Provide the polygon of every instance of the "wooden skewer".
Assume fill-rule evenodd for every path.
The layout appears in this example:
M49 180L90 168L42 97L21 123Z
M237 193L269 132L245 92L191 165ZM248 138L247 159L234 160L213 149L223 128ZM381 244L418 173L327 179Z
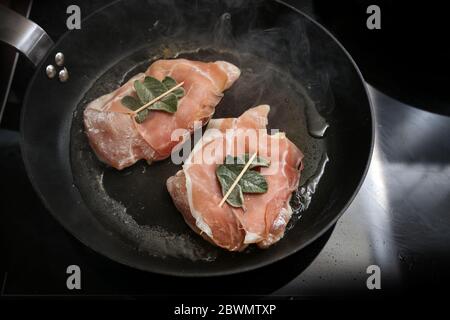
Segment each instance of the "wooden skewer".
M258 153L254 153L244 167L232 185L219 204L220 207L223 207L222 206L231 193L238 183L255 158L257 154Z
M153 99L136 110L131 113L131 114L135 115L141 111L145 109L149 106L172 92L183 85L184 83L184 81L181 82L172 88L165 92L159 96Z

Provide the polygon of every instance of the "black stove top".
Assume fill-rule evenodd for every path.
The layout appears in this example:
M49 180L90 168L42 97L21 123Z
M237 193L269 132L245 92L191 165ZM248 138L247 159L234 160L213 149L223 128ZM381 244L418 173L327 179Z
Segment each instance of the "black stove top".
M20 107L26 85L34 69L20 57L1 124L0 139L0 190L2 197L0 205L0 245L1 251L0 266L1 296L111 296L118 297L183 295L187 294L212 295L270 295L274 297L299 297L385 294L410 293L423 288L442 288L450 282L446 273L450 265L450 138L450 117L428 112L401 102L369 85L376 121L376 136L374 153L367 177L358 195L335 227L306 249L278 263L254 272L217 279L181 279L141 272L121 265L101 256L83 245L61 227L45 208L32 188L21 160L18 128ZM54 40L65 31L65 9L70 4L79 2L84 14L99 8L109 1L62 1L50 5L36 2L31 11L31 18L47 30ZM70 265L78 265L82 271L82 289L76 292L68 290L66 268ZM367 268L372 265L379 266L381 273L381 291L367 289ZM289 1L315 15L311 1Z

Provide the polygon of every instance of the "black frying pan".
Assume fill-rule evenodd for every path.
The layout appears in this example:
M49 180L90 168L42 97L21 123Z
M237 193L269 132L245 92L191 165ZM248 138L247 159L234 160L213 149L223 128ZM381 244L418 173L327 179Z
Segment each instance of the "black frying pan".
M322 27L297 10L281 2L271 1L144 1L131 0L116 2L94 13L82 21L81 30L67 32L48 52L38 66L27 91L21 122L23 157L32 183L48 208L59 222L83 243L113 260L139 269L166 274L188 276L224 275L258 268L286 257L310 244L334 224L354 197L366 173L373 145L373 127L370 103L362 77L352 59L339 43ZM242 75L217 107L214 117L236 117L248 108L263 103L270 104L269 127L282 129L305 153L305 167L301 181L302 186L316 187L307 210L309 193L293 196L293 206L299 211L292 220L284 238L266 251L252 248L242 253L231 253L212 246L191 231L173 205L165 187L165 180L179 169L169 159L150 165L140 162L122 171L111 169L98 161L89 147L82 127L82 112L89 101L118 87L136 73L145 70L153 59L183 57L206 61L227 60L241 67ZM70 77L66 83L48 79L44 70L48 64L53 64L56 52L64 52ZM323 176L318 173L328 157ZM330 127L322 134L327 123Z

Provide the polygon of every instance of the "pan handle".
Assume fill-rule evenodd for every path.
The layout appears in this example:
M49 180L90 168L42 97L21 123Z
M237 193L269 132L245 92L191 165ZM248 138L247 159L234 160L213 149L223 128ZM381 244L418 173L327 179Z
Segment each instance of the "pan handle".
M49 50L53 47L54 43L47 33L38 25L10 9L0 4L0 40L10 45L15 48L24 55L36 66L41 62Z

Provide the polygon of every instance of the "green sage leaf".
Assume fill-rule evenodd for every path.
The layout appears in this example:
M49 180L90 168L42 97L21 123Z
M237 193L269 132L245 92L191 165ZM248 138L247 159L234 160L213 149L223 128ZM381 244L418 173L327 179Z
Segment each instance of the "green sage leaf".
M244 205L244 198L242 190L240 186L238 185L237 184L228 197L226 201L229 204L234 207L243 207Z
M176 82L172 77L165 77L163 81L161 82L155 78L146 76L142 82L136 80L133 84L136 92L137 98L132 96L126 96L121 99L122 104L126 107L134 111L161 95L178 84ZM184 96L184 88L177 88L177 89L149 106L145 110L141 110L135 117L136 122L140 123L144 122L148 115L150 110L157 110L170 113L174 113L177 111L178 103L178 99Z
M167 91L167 90L163 83L157 80L156 78L146 76L143 82L143 84L147 89L151 91L154 97L155 98Z
M136 114L135 119L137 123L143 123L147 117L149 113L149 110L147 109L145 109L141 111Z
M162 82L168 90L176 86L177 84L177 82L172 78L168 76L166 76L163 80ZM184 88L180 87L171 92L179 99L181 99L184 95L185 93Z
M165 111L171 113L175 113L177 110L177 105L178 101L175 95L171 94L170 94L148 107L152 110L156 110Z
M225 163L228 164L234 164L242 167L243 168L250 158L251 157L249 153L245 153L245 154L240 156L234 157L228 155L225 159ZM268 167L270 164L270 160L267 159L263 157L257 156L256 156L249 168L250 169L252 169L258 167Z
M241 179L239 180L238 185L242 188L242 192L247 193L263 193L267 192L268 188L268 185L266 180L265 177L258 172L250 170L245 172Z
M220 165L216 170L216 175L218 178L221 185L222 192L223 196L227 193L233 183L236 179L237 175L232 171L231 171L224 165ZM226 200L227 203L234 207L242 207L244 202L242 190L240 186L237 184Z
M250 169L252 167L254 168L264 166L266 167L270 165L269 160L261 157L256 157L247 171L242 176L226 201L231 205L235 207L244 207L243 196L241 199L240 195L244 193L254 193L252 194L264 193L268 191L268 185L265 177L258 172ZM218 166L216 170L216 175L221 186L223 197L226 194L231 186L237 178L250 158L248 154L238 157L226 156L224 164ZM243 164L237 164L239 163L245 163Z
M121 99L122 106L123 105L133 111L134 111L138 109L143 105L139 100L132 96L126 96Z
M138 97L142 104L143 105L149 102L150 101L154 98L153 93L141 82L137 80L134 83L134 87L136 91Z

